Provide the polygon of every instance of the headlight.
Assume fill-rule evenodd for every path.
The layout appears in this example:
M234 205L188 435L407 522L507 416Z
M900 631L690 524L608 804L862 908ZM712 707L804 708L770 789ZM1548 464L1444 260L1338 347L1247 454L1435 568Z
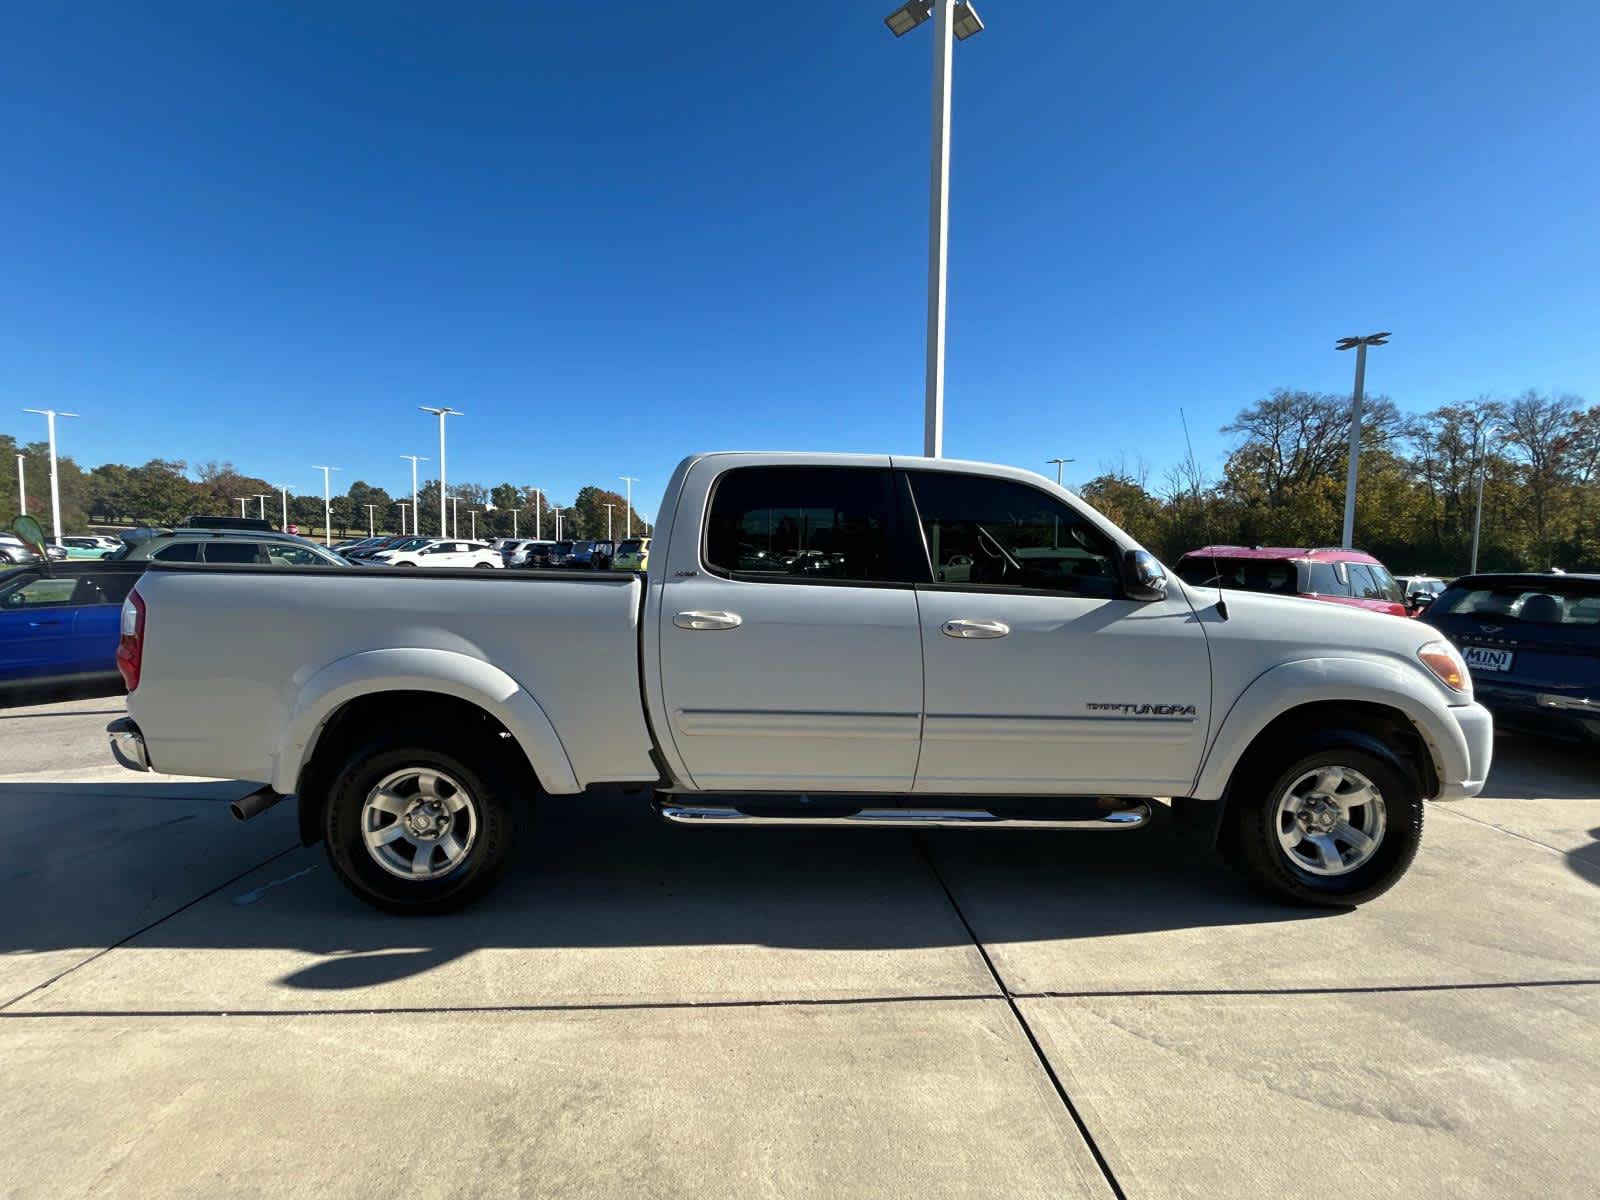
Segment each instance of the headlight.
M1418 659L1439 681L1452 691L1467 696L1472 695L1472 683L1466 664L1454 646L1444 641L1435 641L1422 646L1417 652Z

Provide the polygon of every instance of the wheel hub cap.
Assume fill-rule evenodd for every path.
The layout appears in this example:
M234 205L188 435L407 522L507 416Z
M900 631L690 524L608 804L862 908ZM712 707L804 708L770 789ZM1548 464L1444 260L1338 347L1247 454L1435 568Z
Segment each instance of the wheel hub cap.
M1381 842L1386 828L1386 809L1381 792L1371 780L1354 768L1333 765L1311 769L1293 782L1278 799L1275 815L1280 848L1292 865L1313 875L1334 876L1349 874L1369 861Z
M369 792L361 812L361 831L368 854L386 872L415 882L444 876L460 866L474 846L477 829L476 806L472 796L457 780L436 768L410 767L388 774Z

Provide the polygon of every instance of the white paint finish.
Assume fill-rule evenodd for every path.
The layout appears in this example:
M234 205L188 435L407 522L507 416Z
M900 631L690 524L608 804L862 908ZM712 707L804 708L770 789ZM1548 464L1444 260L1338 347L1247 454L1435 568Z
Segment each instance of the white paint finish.
M919 589L926 682L925 734L915 788L918 793L1023 791L1064 794L1132 791L1161 795L1188 790L1205 746L1209 705L1207 643L1202 629L1181 591L1152 603L1050 594L965 591L931 587ZM1194 718L1129 715L1091 710L1090 703L1195 706ZM1004 637L973 639L942 636L941 626L955 620L998 622L1010 628Z
M628 575L581 581L476 572L457 579L374 570L320 573L151 571L137 585L148 606L142 685L128 698L128 711L144 732L161 771L288 783L274 773L278 758L298 744L312 681L331 665L365 653L386 652L373 672L339 681L340 698L401 686L462 696L492 711L518 735L537 726L533 713L543 711L571 766L562 765L538 737L522 743L547 786L580 786L595 779L644 780L656 778L639 703L634 644L639 583ZM396 652L426 651L437 657L397 666ZM430 720L424 705L416 716L424 726Z
M689 776L702 789L790 789L811 786L834 790L907 791L916 771L922 695L922 675L916 596L909 588L857 588L806 584L738 582L704 574L670 581L668 610L714 610L737 614L741 622L733 629L684 629L664 610L659 633L669 724Z

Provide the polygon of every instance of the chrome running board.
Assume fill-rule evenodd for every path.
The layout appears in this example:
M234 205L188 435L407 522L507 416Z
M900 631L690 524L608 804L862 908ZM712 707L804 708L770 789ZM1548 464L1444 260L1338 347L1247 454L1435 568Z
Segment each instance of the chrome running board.
M750 813L730 805L689 804L672 799L656 799L655 806L659 815L669 822L691 826L740 825L835 827L839 826L905 828L950 827L982 829L1120 830L1140 828L1150 822L1152 810L1148 801L1133 801L1126 807L1082 817L1051 818L1002 816L983 809L866 808L833 815L795 813L771 814Z

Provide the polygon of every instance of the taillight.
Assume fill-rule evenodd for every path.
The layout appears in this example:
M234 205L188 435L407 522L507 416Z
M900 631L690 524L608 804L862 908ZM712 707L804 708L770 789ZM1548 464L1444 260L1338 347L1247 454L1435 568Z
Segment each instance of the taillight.
M136 589L129 593L122 607L120 619L120 636L115 658L118 670L129 692L135 690L139 684L142 662L142 647L145 628L146 605Z

